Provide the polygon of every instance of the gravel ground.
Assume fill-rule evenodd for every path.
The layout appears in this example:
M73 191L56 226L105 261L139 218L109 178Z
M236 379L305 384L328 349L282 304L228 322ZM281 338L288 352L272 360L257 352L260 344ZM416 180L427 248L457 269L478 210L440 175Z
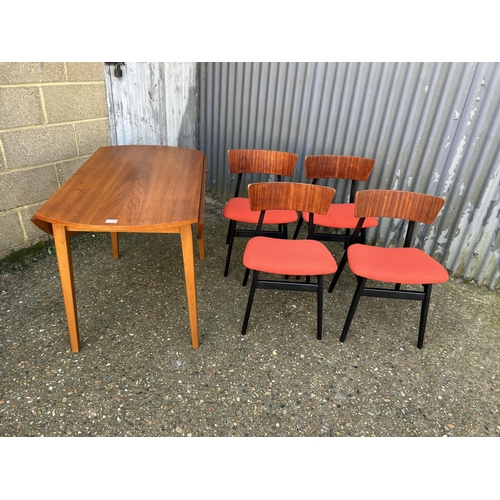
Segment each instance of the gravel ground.
M109 234L83 234L73 238L73 257L82 348L79 353L71 353L55 255L29 254L20 262L3 265L0 276L0 436L481 436L500 436L500 391L498 361L500 346L500 294L476 285L453 279L434 288L423 350L416 349L419 302L362 298L345 344L338 340L356 282L347 267L333 295L325 293L323 341L315 340L315 296L311 294L258 290L246 337L239 335L249 289L241 286L243 274L241 256L246 240L237 238L229 277L223 278L226 226L219 203L208 201L206 209L206 260L196 260L201 348L194 350L191 345L179 239L177 235L121 234L119 261L112 258ZM339 261L343 247L332 243L330 248Z

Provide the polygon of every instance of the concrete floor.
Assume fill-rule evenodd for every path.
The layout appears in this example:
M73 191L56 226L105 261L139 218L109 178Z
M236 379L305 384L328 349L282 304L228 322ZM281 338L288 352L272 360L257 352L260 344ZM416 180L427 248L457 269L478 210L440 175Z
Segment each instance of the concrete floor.
M498 360L500 349L500 294L456 279L434 287L423 350L416 349L419 303L384 299L362 298L345 344L338 340L356 282L347 267L334 293L325 295L323 341L315 340L315 298L313 294L258 290L246 337L239 335L249 290L241 286L243 238L236 241L229 277L223 278L226 226L219 203L206 202L206 260L196 259L197 286L201 347L195 351L191 346L179 239L177 235L121 234L121 258L113 260L109 234L81 234L73 239L73 257L82 348L79 353L71 353L55 255L27 255L23 261L2 266L0 277L0 436L468 436L500 437L500 390ZM343 251L340 244L328 244L338 261Z

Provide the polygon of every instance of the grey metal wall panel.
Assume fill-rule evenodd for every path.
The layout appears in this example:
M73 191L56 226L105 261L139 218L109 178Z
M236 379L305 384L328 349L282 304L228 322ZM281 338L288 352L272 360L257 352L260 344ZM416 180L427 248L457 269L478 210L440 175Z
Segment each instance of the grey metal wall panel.
M363 188L389 188L423 192L445 197L447 201L434 225L417 227L417 243L445 265L452 274L474 279L492 288L500 288L500 232L499 228L500 184L499 87L500 63L244 63L200 63L200 83L201 147L208 156L207 190L214 196L224 200L232 196L234 181L227 166L227 150L233 148L259 148L292 151L300 154L294 180L303 181L303 159L309 154L341 154L373 157L376 161L374 172ZM382 224L369 232L369 240L387 243L395 236L393 224ZM344 182L331 182L337 189L337 201L346 201L349 195Z
M439 183L440 194L448 199L444 207L438 236L443 242L444 265L457 275L470 277L493 288L498 288L500 279L500 135L500 65L482 63L477 65L467 99L459 117L456 134L449 146L449 155Z

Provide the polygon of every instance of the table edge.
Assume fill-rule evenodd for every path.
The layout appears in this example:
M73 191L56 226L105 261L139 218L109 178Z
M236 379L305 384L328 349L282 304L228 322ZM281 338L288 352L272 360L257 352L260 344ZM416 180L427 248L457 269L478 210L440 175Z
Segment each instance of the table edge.
M102 225L77 224L65 221L48 220L34 216L30 219L37 227L48 234L53 235L53 225L57 225L64 226L69 231L92 232L140 232L157 233L174 231L182 226L190 225L199 223L199 219L196 218L164 224L137 226L125 226L112 224Z

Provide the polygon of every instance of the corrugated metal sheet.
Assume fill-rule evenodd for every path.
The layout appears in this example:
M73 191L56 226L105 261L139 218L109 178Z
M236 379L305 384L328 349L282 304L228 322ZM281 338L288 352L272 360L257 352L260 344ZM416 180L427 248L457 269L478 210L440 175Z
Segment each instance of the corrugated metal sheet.
M293 180L303 181L303 159L309 154L341 154L373 157L377 162L365 188L391 188L422 192L446 197L446 204L433 225L419 227L416 236L418 244L441 261L453 275L466 277L493 288L500 288L500 138L499 134L500 106L500 63L283 63L200 63L200 145L208 157L207 189L214 196L226 200L234 191L234 181L227 166L227 150L233 148L261 148L297 152L300 158ZM369 233L369 240L387 242L392 238L394 228L389 224L383 224ZM337 201L349 199L345 184L331 182L337 189Z

